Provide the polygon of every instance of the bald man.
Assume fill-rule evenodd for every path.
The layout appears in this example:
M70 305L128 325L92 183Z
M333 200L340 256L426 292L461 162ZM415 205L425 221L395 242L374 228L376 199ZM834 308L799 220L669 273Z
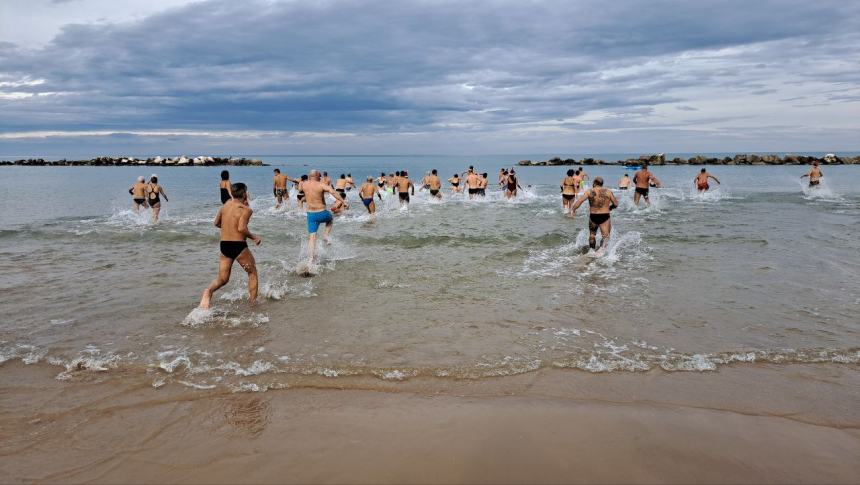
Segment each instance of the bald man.
M313 263L315 253L317 232L321 224L325 224L325 231L323 237L324 242L329 245L329 238L333 228L333 217L331 212L326 209L325 198L326 193L331 195L346 209L350 205L343 199L331 185L321 181L321 173L317 170L312 170L307 181L302 182L302 190L304 191L307 208L308 247L309 263Z

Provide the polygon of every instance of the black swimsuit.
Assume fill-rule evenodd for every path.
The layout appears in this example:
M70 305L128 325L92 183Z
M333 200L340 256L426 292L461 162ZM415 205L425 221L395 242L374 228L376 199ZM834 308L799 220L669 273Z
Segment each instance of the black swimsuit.
M228 189L224 188L220 188L220 196L222 204L224 204L231 199Z
M229 259L234 260L248 247L246 241L220 241L220 250L223 255Z
M600 225L606 222L610 217L610 213L594 214L593 212L590 216L590 223L596 225Z

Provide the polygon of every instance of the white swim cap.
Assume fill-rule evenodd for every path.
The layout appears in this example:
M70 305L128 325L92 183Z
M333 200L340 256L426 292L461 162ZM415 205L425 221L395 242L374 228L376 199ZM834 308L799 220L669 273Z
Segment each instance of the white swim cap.
M151 176L151 178L157 178L157 174L153 173Z
M137 177L137 181L140 182L144 182L145 180L146 179L142 176L138 176L140 177Z

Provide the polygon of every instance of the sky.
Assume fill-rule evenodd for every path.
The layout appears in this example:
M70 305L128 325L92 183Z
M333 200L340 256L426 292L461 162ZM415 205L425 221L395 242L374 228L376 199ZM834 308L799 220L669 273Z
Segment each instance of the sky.
M860 2L819 0L695 1L462 1L95 0L0 0L0 157L20 156L299 154L541 154L785 151L858 151L860 145Z

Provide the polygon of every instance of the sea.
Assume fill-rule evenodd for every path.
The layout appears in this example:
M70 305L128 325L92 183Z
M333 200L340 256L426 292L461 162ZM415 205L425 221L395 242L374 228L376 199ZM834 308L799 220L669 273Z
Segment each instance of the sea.
M249 226L264 242L253 250L259 270L260 295L256 306L249 306L245 272L236 265L230 283L215 295L210 311L196 309L202 291L217 274L219 234L212 221L219 208L219 167L0 167L0 377L13 361L48 368L51 378L72 382L93 379L133 381L155 388L166 386L246 392L317 385L390 385L414 379L435 381L494 379L554 367L589 373L710 372L729 366L817 363L838 366L860 361L860 166L825 166L822 186L810 190L801 179L805 166L717 166L708 168L722 183L701 195L692 186L699 166L663 166L652 169L664 187L651 190L652 206L634 206L631 192L615 190L621 205L612 213L612 235L602 255L587 249L587 203L572 220L563 214L559 186L568 167L515 167L524 190L508 201L496 183L498 171L524 158L545 159L533 156L263 156L266 167L228 167L232 181L248 184L254 213ZM405 209L389 194L370 218L354 190L347 194L352 208L335 218L332 245L320 245L318 270L310 277L300 271L307 256L305 215L295 202L276 210L271 181L273 167L295 178L315 167L335 177L349 173L359 184L365 177L407 169L414 181L436 168L443 180L473 164L492 181L485 199L453 194L446 182L441 201L420 190ZM135 214L128 191L137 176L151 176L155 171L168 196L156 225L147 210ZM602 176L611 188L628 169L615 165L586 167L589 177Z

